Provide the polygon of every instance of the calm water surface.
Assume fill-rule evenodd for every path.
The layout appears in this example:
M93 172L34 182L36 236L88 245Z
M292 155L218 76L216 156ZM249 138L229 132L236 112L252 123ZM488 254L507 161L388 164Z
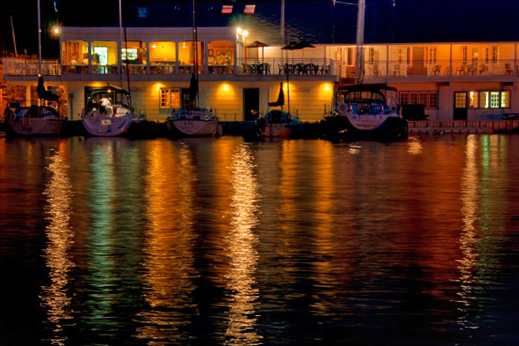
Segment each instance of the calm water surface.
M166 139L132 141L118 138L0 139L0 345L498 345L517 345L519 334L519 135L471 135L414 137L405 142L387 144L372 142L337 144L319 140L295 140L249 143L238 137L173 141Z

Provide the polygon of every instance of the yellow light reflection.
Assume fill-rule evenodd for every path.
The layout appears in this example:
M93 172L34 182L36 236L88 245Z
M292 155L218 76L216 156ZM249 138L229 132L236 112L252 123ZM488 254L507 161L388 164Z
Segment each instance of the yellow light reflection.
M68 273L74 265L67 253L73 243L73 233L70 228L71 200L72 196L68 165L64 161L59 152L55 152L50 158L50 162L47 168L51 176L44 192L48 204L45 210L45 218L50 224L46 227L47 245L45 252L45 258L49 273L50 285L42 287L41 299L43 300L43 305L47 310L47 322L52 326L54 334L50 341L55 345L65 345L67 339L66 335L61 335L65 321L72 319L70 306L71 298L67 293L67 286L69 282Z
M140 324L137 328L137 337L141 339L153 340L153 344L168 344L177 340L187 340L190 336L181 328L189 323L182 312L194 306L190 294L195 288L191 278L195 275L193 247L194 236L193 231L194 205L193 198L194 194L193 187L196 177L191 151L183 143L179 149L171 141L161 141L149 146L146 186L147 214L149 225L143 250L144 255L142 280L144 289L143 296L150 307L137 314Z
M227 286L232 295L232 299L229 304L230 309L228 326L226 334L230 339L228 344L237 345L258 345L261 338L254 329L258 316L254 313L257 309L259 293L255 287L256 281L254 276L257 268L258 256L256 248L258 240L252 229L258 222L256 215L257 207L257 201L259 197L257 180L255 176L253 158L250 149L245 143L236 148L231 167L231 180L233 192L231 206L232 214L230 224L232 228L228 237L230 262L226 277L228 281Z
M315 204L315 228L313 236L313 241L315 249L315 253L324 258L333 258L336 251L334 247L336 243L335 232L333 232L334 216L334 194L335 190L334 177L336 171L334 165L334 149L333 144L327 141L320 141L316 150L312 159L315 160L314 169L308 173L310 181L314 182L316 194L312 198ZM337 279L337 269L330 260L323 260L314 262L315 269L316 291L325 288L336 287L342 285ZM336 309L336 301L318 299L312 305L314 309L318 311L317 315L323 316Z
M412 155L417 155L422 153L423 148L421 143L418 139L413 137L407 142L408 146L408 153Z
M459 261L458 269L460 273L459 279L461 290L459 293L460 301L464 306L459 309L463 311L465 307L469 306L474 297L471 284L475 282L474 274L477 268L477 259L478 255L475 247L477 240L475 222L477 221L478 205L478 188L479 184L478 175L477 160L476 155L478 147L476 136L471 135L467 138L466 151L466 166L463 172L461 190L462 195L461 199L462 203L463 229L459 240L462 257ZM467 322L463 316L459 322L466 327Z

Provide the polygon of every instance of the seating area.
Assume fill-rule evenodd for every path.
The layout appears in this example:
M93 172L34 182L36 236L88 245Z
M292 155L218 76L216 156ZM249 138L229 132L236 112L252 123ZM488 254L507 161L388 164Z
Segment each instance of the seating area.
M279 69L278 72L280 74L303 74L307 75L309 74L313 75L320 74L329 74L330 70L329 65L320 65L312 63L304 64L306 63L298 63L292 64L286 63L284 64L278 64Z
M271 73L270 64L268 63L255 63L251 64L243 64L243 73L250 74L269 74Z

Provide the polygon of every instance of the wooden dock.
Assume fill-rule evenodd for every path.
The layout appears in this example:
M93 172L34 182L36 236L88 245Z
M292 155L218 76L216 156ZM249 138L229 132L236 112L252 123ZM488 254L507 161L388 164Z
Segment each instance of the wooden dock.
M455 134L474 133L482 133L486 134L497 133L512 133L516 132L519 133L519 120L495 120L473 121L458 120L454 121L408 121L410 133L426 133L430 134L441 133L451 133Z

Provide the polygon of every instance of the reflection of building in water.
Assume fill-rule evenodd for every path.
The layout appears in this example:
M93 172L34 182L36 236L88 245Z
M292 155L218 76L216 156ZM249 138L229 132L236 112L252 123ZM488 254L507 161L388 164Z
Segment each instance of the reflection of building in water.
M115 253L117 244L114 238L117 224L115 202L117 198L116 189L117 170L115 157L117 145L125 139L105 138L89 138L86 143L92 146L89 159L90 183L88 190L88 203L90 207L89 214L90 220L88 237L87 241L88 251L87 267L89 280L85 289L88 293L87 301L88 313L84 321L89 324L91 328L103 328L114 322L107 316L112 316L114 302L118 301L120 294L116 278L116 258Z
M258 209L257 202L259 197L257 180L255 176L253 157L250 147L245 144L236 147L231 166L231 181L232 187L231 218L230 222L231 230L227 238L230 261L226 276L227 280L229 310L228 323L226 334L228 344L237 345L258 345L261 337L256 330L256 326L259 294L255 277L258 263L258 253L256 249L258 240L252 229L258 222L256 215Z
M158 344L166 344L170 342L186 340L190 337L185 329L189 323L190 310L195 308L191 294L195 287L192 280L196 275L193 250L195 236L193 232L194 204L193 199L193 184L197 178L191 152L185 145L178 148L171 142L165 141L149 148L146 184L147 218L149 222L143 250L143 297L149 307L137 314L137 337Z
M477 269L478 254L476 249L478 233L477 229L479 196L479 182L477 160L478 145L476 137L472 135L467 138L466 153L466 165L462 176L461 193L463 224L462 232L459 239L461 253L462 257L459 261L458 268L460 272L460 301L464 306L459 309L463 309L467 307L474 298L472 288L476 280L474 274Z
M488 299L488 283L495 281L500 265L493 255L501 252L492 248L500 242L496 242L505 228L502 224L503 215L509 206L502 204L507 198L502 194L508 187L509 182L505 173L506 166L503 162L503 156L508 156L502 141L503 136L481 136L471 135L467 138L466 151L466 165L462 176L461 193L463 225L459 240L459 246L461 253L461 257L458 261L459 283L458 301L461 305L458 310L462 313L459 319L461 327L471 333L483 322L489 322L494 317L485 317L487 306L493 304L492 299ZM482 295L487 298L481 300Z
M69 167L63 162L63 158L57 152L50 156L51 161L47 168L51 175L44 192L48 204L45 209L45 220L49 222L46 228L47 244L45 251L45 258L49 273L50 285L42 287L41 299L47 311L47 321L51 326L53 333L50 342L55 345L66 345L67 338L63 332L68 320L72 320L71 298L67 293L67 286L69 282L69 271L74 265L68 252L73 242L73 233L70 228L70 207L72 194L70 179L68 173Z

